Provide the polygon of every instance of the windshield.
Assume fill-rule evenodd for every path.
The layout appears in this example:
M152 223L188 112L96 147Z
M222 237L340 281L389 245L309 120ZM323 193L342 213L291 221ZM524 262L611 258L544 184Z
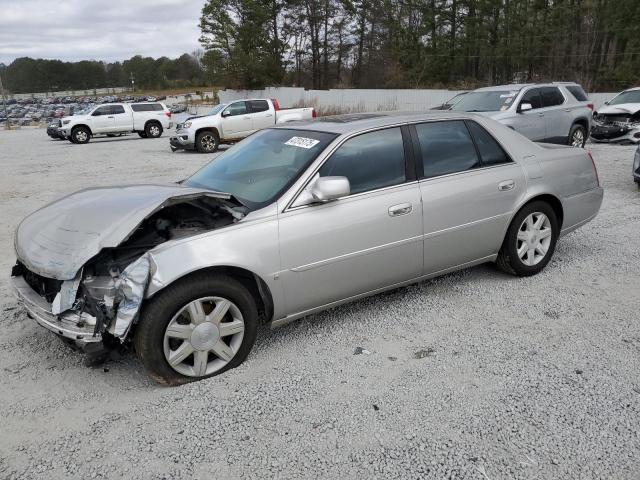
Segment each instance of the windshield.
M468 93L462 97L456 104L452 106L451 110L456 111L478 112L493 111L503 111L509 108L517 95L519 91L515 90L506 90L504 91L477 91Z
M632 90L623 92L610 101L608 105L616 105L628 103L640 103L640 90Z
M205 166L183 183L188 186L209 189L230 194L252 210L268 205L297 179L304 170L326 147L337 135L329 133L288 129L264 129L252 135L228 150Z
M219 104L211 109L207 114L208 115L214 115L218 113L227 106L225 105L227 104Z

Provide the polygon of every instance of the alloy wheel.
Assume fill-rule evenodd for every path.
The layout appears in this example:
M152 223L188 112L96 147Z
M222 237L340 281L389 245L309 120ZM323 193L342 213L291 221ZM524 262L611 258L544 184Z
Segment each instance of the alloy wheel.
M149 133L154 137L158 137L160 134L160 130L158 126L156 125L152 125L149 129Z
M87 140L88 137L86 132L84 130L80 130L75 133L75 140L81 143Z
M584 133L582 129L579 128L574 131L572 138L571 145L573 147L583 147L585 139L584 137Z
M518 231L516 248L518 256L523 263L528 266L534 266L541 262L546 256L550 247L553 233L550 220L543 212L534 212L527 216L521 225Z
M245 325L242 314L237 306L229 300L221 297L205 297L194 300L183 307L170 321L165 331L163 343L165 359L176 372L189 377L200 377L213 374L224 367L234 358L241 346L244 335Z
M206 135L202 137L201 142L202 146L206 151L210 151L214 150L215 146L215 140L213 136L214 135Z

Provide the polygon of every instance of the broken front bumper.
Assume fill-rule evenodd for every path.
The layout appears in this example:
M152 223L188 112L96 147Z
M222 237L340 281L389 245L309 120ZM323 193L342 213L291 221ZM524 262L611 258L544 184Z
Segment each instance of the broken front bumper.
M193 135L186 130L178 130L175 136L170 137L170 144L173 149L185 149L190 150L195 148L195 139Z
M592 127L590 134L592 140L596 142L614 143L623 142L629 142L636 143L640 142L640 127L623 125L599 125L597 124Z
M101 335L94 332L95 328L95 319L84 312L81 316L73 312L67 312L60 315L54 315L51 311L51 305L28 285L22 276L13 276L11 280L14 294L27 311L28 315L43 327L65 338L72 340L80 347L84 347L89 344L102 341Z

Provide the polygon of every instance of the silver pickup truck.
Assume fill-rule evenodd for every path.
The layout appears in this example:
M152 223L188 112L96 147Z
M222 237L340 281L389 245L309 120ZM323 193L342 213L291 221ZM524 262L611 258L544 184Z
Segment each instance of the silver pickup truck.
M221 143L231 143L236 142L248 136L258 130L279 124L302 120L308 120L317 116L313 108L280 109L276 99L248 99L235 101L228 104L217 105L207 115L189 117L182 123L177 124L175 136L170 138L170 145L173 152L179 149L197 150L202 153L211 153L216 151Z

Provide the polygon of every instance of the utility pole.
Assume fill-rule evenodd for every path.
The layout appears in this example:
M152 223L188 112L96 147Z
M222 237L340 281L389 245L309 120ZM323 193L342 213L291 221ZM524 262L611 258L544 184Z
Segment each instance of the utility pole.
M130 78L131 82L132 94L135 90L135 79L133 74L132 72L130 74Z
M8 130L10 129L8 114L7 105L6 95L4 89L1 76L0 77L0 93L2 97L3 104L5 117L5 129Z

